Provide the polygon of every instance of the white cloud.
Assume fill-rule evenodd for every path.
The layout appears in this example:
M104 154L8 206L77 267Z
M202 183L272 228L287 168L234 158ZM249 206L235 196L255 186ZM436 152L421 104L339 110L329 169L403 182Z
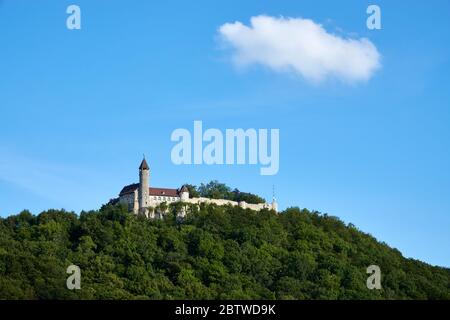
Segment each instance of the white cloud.
M292 71L313 82L319 82L328 78L333 77L348 82L367 81L380 66L380 54L372 42L366 38L355 39L345 38L329 33L320 25L309 19L295 18L278 18L267 16L257 16L251 18L251 26L246 26L240 22L226 23L219 28L219 32L223 39L234 48L233 61L237 66L244 66L252 64L260 64L268 67L276 71Z

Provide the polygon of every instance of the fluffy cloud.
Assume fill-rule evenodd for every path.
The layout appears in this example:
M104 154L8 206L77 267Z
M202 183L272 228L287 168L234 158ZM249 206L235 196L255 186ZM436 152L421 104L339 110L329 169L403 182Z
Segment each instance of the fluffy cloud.
M316 82L332 77L348 82L367 81L380 66L380 55L373 43L366 38L356 39L345 38L329 33L320 25L309 19L295 18L276 18L268 16L257 16L251 18L251 26L246 26L240 22L226 23L219 28L219 32L223 39L234 48L232 60L238 67L253 64L260 64L277 71L292 71L298 73L308 80Z

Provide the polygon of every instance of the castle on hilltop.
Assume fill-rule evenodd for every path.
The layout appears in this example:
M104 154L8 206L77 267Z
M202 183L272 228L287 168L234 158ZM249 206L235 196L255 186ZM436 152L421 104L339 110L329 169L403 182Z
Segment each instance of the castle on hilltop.
M257 211L263 209L271 209L278 213L278 206L275 197L271 204L267 203L253 204L247 203L243 201L238 202L224 199L213 199L201 197L195 198L190 197L188 188L184 185L178 189L150 187L150 169L146 160L145 156L139 167L139 183L132 184L124 187L120 192L119 197L119 202L127 205L130 211L136 214L142 214L149 218L162 218L162 213L155 210L160 204L165 203L169 204L177 202L181 202L189 204L194 204L209 203L219 205L226 205L237 206ZM185 213L181 213L183 216Z

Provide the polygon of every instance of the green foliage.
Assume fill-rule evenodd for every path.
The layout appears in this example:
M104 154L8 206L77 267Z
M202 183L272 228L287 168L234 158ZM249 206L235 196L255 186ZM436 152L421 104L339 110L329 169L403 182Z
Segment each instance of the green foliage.
M257 212L236 207L205 205L188 208L187 218L181 222L174 217L181 204L163 205L168 207L169 216L163 220L150 220L128 213L125 207L118 205L106 205L97 211L82 212L79 216L62 210L48 210L35 217L28 211L0 220L0 299L450 299L450 270L431 266L416 260L406 259L396 250L359 231L352 225L346 226L339 219L303 209L291 208L279 214L266 210ZM366 267L372 264L380 265L382 273L382 290L369 290L366 286ZM81 268L81 290L70 291L66 287L66 268L73 263ZM215 196L229 190L217 183L199 188L199 192Z
M237 189L232 190L231 188L226 185L215 180L210 182L206 184L202 184L198 187L188 184L184 185L188 188L190 197L204 197L214 199L223 199L235 201L239 202L242 201L252 204L264 203L266 201L264 199L256 195L250 193L242 192Z
M200 194L197 189L197 186L189 184L185 184L185 185L187 188L189 192L189 197L191 198L195 198L200 197Z

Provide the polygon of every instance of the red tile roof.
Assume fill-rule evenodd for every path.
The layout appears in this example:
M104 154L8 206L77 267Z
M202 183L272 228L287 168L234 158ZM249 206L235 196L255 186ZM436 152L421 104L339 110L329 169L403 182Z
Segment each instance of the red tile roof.
M150 187L149 190L149 195L156 196L163 196L176 197L180 196L178 195L178 191L177 189L163 188L154 188Z
M179 195L178 191L177 189L165 188L156 188L150 187L149 190L149 195L154 196L161 196L178 197ZM136 183L124 187L121 191L119 195L120 196L121 196L135 192L138 188L140 184Z

